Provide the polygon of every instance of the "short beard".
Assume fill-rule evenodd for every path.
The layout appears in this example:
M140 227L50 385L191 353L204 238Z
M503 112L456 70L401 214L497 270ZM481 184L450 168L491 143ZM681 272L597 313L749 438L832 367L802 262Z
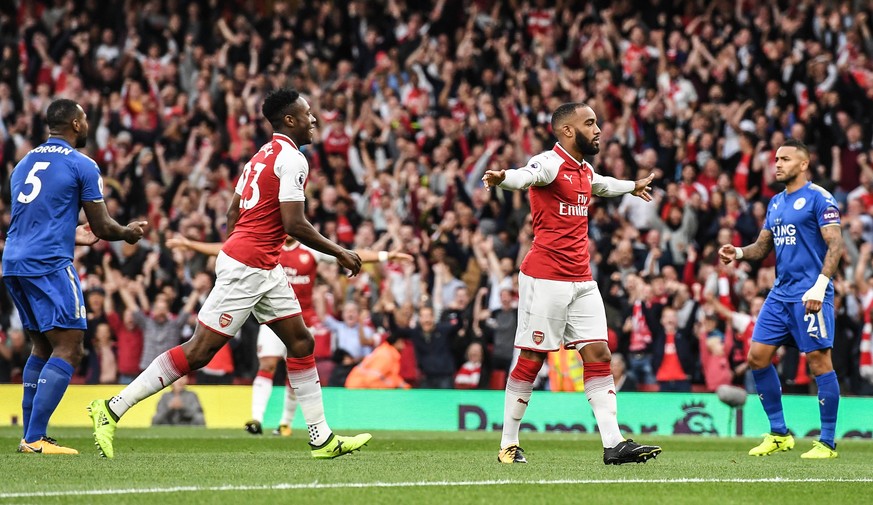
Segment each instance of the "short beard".
M583 155L595 155L599 153L600 149L594 145L593 141L590 141L583 136L580 130L574 128L575 132L575 138L574 142L576 146Z
M87 142L87 136L77 136L75 146L73 146L77 149L83 148L86 146Z

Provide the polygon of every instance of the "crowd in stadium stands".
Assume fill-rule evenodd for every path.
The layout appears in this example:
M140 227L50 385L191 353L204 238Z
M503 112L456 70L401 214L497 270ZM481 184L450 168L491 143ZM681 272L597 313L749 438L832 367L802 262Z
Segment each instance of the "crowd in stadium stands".
M584 101L594 108L601 124L601 153L590 160L598 173L632 180L656 172L654 203L631 197L598 200L589 212L593 270L606 304L616 377L623 390L705 391L726 383L747 384L745 358L755 317L774 278L774 259L721 266L715 254L721 244L746 245L757 237L770 197L782 190L774 180L774 149L791 136L811 146L811 180L832 192L840 203L847 252L835 280L837 317L833 361L846 394L873 394L868 324L873 303L873 152L871 148L873 97L873 1L657 0L428 0L319 1L315 0L18 0L0 5L0 169L4 193L0 207L0 238L9 221L8 175L18 160L46 137L44 111L54 97L72 98L84 106L93 133L85 150L103 170L108 211L120 222L147 219L151 229L139 245L102 242L75 252L88 308L87 354L75 380L90 383L128 383L152 358L191 336L197 310L212 286L214 258L167 248L165 240L177 234L203 241L225 240L225 214L240 168L271 135L259 109L265 91L282 85L297 88L311 103L319 124L315 143L304 150L312 169L306 186L308 217L323 234L342 245L362 249L400 249L416 257L414 262L367 265L359 276L347 279L335 264L321 263L315 292L323 322L315 328L319 369L341 386L352 369L389 336L401 355L396 387L501 388L514 354L518 268L533 239L525 192L485 191L480 180L484 170L521 167L529 157L553 146L549 113L565 101ZM257 324L250 321L209 366L190 379L197 383L247 383L255 376ZM17 381L30 349L8 295L0 295L0 382ZM808 392L813 385L802 355L788 347L778 354L778 368L787 392ZM555 354L542 388L577 388L575 354Z

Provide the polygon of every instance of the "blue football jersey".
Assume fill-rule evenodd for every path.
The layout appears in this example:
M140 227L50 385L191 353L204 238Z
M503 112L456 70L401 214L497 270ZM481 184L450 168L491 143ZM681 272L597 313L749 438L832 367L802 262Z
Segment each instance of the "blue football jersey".
M821 235L820 227L832 225L840 226L840 213L835 200L831 194L819 186L808 182L804 187L790 194L784 191L772 198L768 205L768 209L763 229L771 232L776 253L776 278L771 296L784 301L800 301L804 293L814 285L820 273L827 250L827 245ZM833 283L830 282L824 300L833 303Z
M15 167L11 176L11 221L2 260L3 275L38 276L64 268L72 263L75 244L75 231L82 202L103 201L103 185L99 168L93 160L79 152L63 139L49 138L46 142L30 151Z

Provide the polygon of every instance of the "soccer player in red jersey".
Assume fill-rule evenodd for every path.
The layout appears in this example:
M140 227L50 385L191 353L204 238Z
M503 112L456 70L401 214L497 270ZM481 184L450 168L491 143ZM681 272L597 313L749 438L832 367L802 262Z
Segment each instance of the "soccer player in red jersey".
M309 169L307 160L298 147L312 142L316 121L307 102L297 91L284 88L268 93L261 110L274 129L273 138L259 150L246 165L236 187L228 212L228 237L216 261L216 284L200 311L194 335L189 341L158 356L130 385L109 400L94 400L89 406L96 442L103 456L114 457L113 440L117 422L133 405L168 386L180 377L207 364L218 350L236 333L249 315L253 314L258 321L271 327L288 349L287 367L309 430L311 453L314 458L333 458L359 449L371 439L370 433L344 438L333 434L325 419L321 388L314 361L314 340L303 322L300 305L279 263L281 248L289 234L313 249L335 257L340 265L356 276L362 265L358 255L331 242L316 231L304 216L304 186Z
M319 259L329 261L332 257L321 255L301 246L294 238L288 236L279 257L279 261L300 303L304 322L309 330L318 337L319 321L313 302L313 289L317 276L317 266ZM246 423L245 429L255 436L263 433L262 423L265 410L273 389L273 379L279 360L286 358L285 345L267 325L262 325L258 336L257 351L259 366L258 374L253 383L252 406L252 419ZM167 240L167 247L185 249L209 255L218 255L222 247L222 243L208 243L191 240L183 236L177 236ZM282 419L279 426L273 433L282 436L291 436L291 423L296 413L298 402L293 388L289 385L286 389ZM396 251L383 251L355 250L364 263L392 261L413 261L413 256Z
M611 354L607 346L607 326L603 301L589 266L588 233L588 209L593 195L611 197L630 193L648 201L652 199L649 186L654 176L635 181L622 181L596 174L582 156L598 154L600 131L594 111L584 103L566 103L555 109L551 124L558 141L553 149L534 156L524 168L486 172L482 178L486 186L515 190L528 188L533 222L534 241L521 266L519 277L519 322L515 340L520 356L510 375L506 388L503 432L498 460L502 463L527 463L519 443L519 427L531 397L534 381L548 353L556 351L561 347L577 349L584 362L585 393L593 410L604 447L604 464L617 464L646 461L661 452L661 447L638 444L622 437L617 421L616 390L610 370Z

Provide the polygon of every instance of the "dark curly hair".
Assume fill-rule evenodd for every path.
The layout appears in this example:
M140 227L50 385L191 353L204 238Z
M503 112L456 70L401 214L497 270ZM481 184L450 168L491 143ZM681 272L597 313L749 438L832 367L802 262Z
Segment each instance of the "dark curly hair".
M298 91L288 88L281 88L269 92L265 98L262 107L262 114L270 123L275 128L281 125L281 120L285 115L290 114L300 95Z

